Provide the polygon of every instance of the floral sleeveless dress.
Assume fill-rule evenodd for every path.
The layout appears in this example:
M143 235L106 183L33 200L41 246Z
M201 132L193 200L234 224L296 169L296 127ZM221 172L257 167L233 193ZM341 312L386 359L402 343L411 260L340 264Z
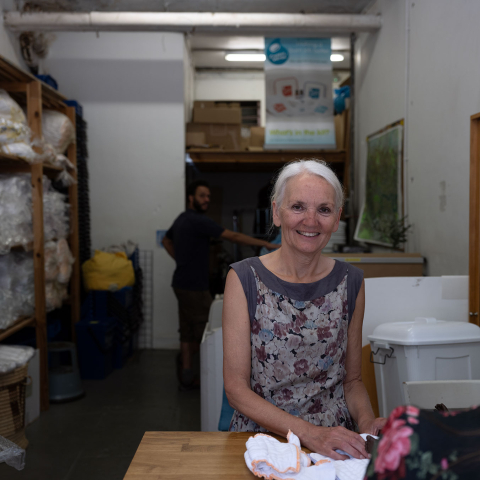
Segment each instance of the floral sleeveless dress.
M327 277L317 282L306 284L296 284L283 281L263 266L258 257L253 257L231 265L239 277L247 298L251 329L251 390L274 405L293 415L318 426L342 426L353 430L353 424L345 402L343 384L346 374L345 366L348 326L354 310L356 298L363 280L363 271L346 263L337 261L332 271ZM234 411L229 430L239 432L265 432L265 429L238 411Z

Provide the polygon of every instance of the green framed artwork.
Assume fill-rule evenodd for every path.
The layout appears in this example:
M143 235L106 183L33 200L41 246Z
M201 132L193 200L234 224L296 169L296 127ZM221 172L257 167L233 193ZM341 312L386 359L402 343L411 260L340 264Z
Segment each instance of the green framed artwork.
M390 230L403 219L403 120L401 120L367 137L367 157L365 195L359 219L354 236L355 240L389 247L393 247Z

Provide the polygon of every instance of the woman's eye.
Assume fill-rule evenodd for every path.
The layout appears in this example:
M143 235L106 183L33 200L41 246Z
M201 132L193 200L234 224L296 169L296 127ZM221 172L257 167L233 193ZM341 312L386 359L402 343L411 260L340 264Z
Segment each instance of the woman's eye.
M319 209L319 213L323 214L326 215L324 214L329 214L331 213L331 209L328 207L320 207Z
M303 210L303 206L298 204L296 204L292 206L292 210L298 212L304 211Z

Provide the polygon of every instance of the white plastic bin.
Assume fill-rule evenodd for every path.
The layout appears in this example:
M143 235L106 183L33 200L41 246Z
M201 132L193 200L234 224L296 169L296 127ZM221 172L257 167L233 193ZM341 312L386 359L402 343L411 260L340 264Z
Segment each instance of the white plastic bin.
M368 336L372 348L371 360L375 365L375 373L380 415L386 418L394 408L406 403L403 386L403 382L410 381L443 380L459 380L480 379L480 328L476 325L464 322L451 322L422 317L409 322L397 322L381 324L374 329L373 334Z

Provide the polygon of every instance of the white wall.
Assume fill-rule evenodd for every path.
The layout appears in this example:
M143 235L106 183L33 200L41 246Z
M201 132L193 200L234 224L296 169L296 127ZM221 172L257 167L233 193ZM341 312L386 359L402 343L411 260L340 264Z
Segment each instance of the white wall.
M1 16L0 23L0 55L4 57L15 65L27 71L27 68L21 56L19 45L17 39L18 35L12 33L5 28L3 21L3 15ZM0 0L0 12L7 11L11 11L15 10L14 0Z
M427 274L432 275L449 275L468 274L469 128L469 116L480 111L480 92L478 86L480 75L480 31L477 20L480 16L480 2L450 2L446 0L419 0L412 3L405 0L379 0L372 10L381 12L384 24L379 34L361 36L357 46L357 115L356 122L357 194L363 195L362 188L365 180L366 136L399 119L406 118L407 143L406 153L408 178L406 187L408 220L415 226L408 243L408 250L420 252L427 260ZM410 19L409 52L406 58L406 5ZM409 66L409 82L406 90L407 61Z
M355 163L354 169L355 175L355 214L359 214L365 191L367 146L366 141L367 136L404 117L405 111L405 102L404 98L405 86L405 4L403 0L379 0L368 13L375 14L381 12L384 26L377 33L360 35L356 43L355 64Z
M411 33L410 38L409 129L409 213L411 221L415 223L414 248L428 255L431 275L452 274L468 274L469 194L470 115L480 112L480 29L477 22L480 17L480 2L471 1L453 2L446 0L420 0L410 4Z
M240 100L261 102L261 125L265 126L265 88L264 75L263 71L255 72L236 72L196 72L195 77L195 100L218 100L231 101Z
M84 116L88 124L88 138L92 231L93 248L100 248L131 239L138 243L141 249L154 251L154 348L178 347L178 323L176 301L170 284L175 264L164 249L155 246L155 233L157 229L168 229L175 218L184 209L184 39L182 34L172 33L92 33L80 33L59 33L43 66L43 73L50 73L58 82L60 91L70 98L78 100L84 108Z

